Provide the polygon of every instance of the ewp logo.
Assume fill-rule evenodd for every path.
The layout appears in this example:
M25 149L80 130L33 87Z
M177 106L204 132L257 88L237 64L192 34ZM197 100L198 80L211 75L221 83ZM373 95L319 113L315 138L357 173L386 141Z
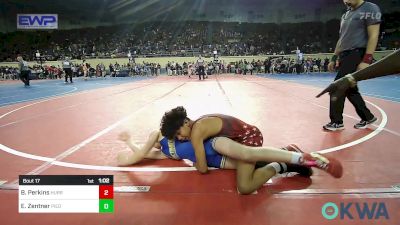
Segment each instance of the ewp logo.
M370 220L375 219L375 220L380 219L389 219L389 215L385 204L381 202L373 202L372 204L364 203L340 203L340 209L336 204L332 202L327 202L329 203L324 204L322 208L322 213L323 217L329 220L332 220L336 218L340 215L341 220L345 219L346 217L352 221L358 215L358 219L362 220L366 219Z
M58 27L58 15L56 14L18 14L17 17L17 29L57 29Z

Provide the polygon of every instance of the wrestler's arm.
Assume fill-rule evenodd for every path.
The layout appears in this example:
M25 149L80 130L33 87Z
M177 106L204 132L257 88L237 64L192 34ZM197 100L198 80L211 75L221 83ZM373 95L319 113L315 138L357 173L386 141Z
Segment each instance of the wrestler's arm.
M400 73L400 63L398 63L400 60L400 49L387 56L381 60L367 67L352 74L347 75L344 77L332 83L320 93L315 97L319 97L328 92L332 95L337 96L343 94L349 88L356 85L357 81L372 79L378 77L390 75Z
M200 173L207 173L208 169L204 145L204 140L217 134L220 130L222 125L220 119L216 118L204 118L199 120L193 125L190 138L195 152L196 161L197 162L193 164Z
M145 156L146 159L165 159L169 158L161 151L161 146L159 142L157 141L154 145L153 147Z
M208 169L203 141L208 137L207 134L207 129L202 122L203 121L198 121L193 125L190 138L194 149L196 159L196 163L194 163L194 165L199 172L202 173L207 173Z
M169 158L165 156L160 150L156 148L152 148L152 150L148 152L145 156L145 159L166 159Z
M160 133L161 132L157 130L150 133L150 134L147 141L146 142L143 146L139 146L134 143L130 135L126 132L124 132L119 135L119 140L124 141L133 152L134 153L129 155L129 159L125 159L124 161L129 161L121 164L129 164L129 165L138 163L139 162L146 158L155 159L161 159L163 154L159 151L151 151L152 149L154 150L158 150L154 147L157 142Z
M384 58L369 66L362 70L360 70L352 74L352 77L357 81L365 80L383 76L390 75L398 73L400 73L400 50L397 50Z

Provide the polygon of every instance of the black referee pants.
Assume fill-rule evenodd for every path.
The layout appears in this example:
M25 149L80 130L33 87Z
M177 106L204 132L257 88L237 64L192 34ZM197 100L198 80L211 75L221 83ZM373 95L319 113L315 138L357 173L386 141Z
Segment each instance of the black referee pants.
M198 69L199 80L201 80L201 74L202 76L204 81L205 77L205 70L204 66L199 66Z
M24 86L28 86L30 85L29 74L30 76L30 71L21 71L20 73L20 77L21 81L26 85Z
M66 68L64 69L65 73L65 82L68 82L68 76L70 79L71 84L73 82L72 79L72 69L70 68Z
M366 106L364 101L359 91L357 86L347 90L345 95L339 98L335 101L330 101L330 116L331 122L339 123L343 123L343 112L345 100L346 97L353 105L358 115L361 119L366 121L371 120L374 116ZM361 62L365 53L365 49L355 49L340 53L339 58L339 70L335 79L336 80L341 78L348 74L356 71L358 66Z

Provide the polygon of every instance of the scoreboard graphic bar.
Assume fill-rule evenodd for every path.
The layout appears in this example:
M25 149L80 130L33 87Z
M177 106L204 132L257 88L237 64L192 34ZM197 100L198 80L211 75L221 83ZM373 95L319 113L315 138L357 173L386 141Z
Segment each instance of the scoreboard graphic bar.
M114 213L114 196L113 175L19 175L19 212L22 213Z

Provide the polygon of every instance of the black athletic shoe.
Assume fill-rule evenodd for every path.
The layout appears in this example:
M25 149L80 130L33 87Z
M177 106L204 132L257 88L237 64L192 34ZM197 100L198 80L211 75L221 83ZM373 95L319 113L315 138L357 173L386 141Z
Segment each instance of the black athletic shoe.
M377 121L377 119L378 118L374 117L370 120L366 121L362 120L358 123L354 125L354 128L357 129L363 129L367 128L368 125Z
M337 123L331 122L323 126L323 128L324 130L333 131L343 130L344 128L344 127L343 123Z
M309 167L304 166L300 165L292 164L285 164L287 165L287 169L286 173L295 172L297 173L301 176L305 177L309 177L313 175L313 172L311 168Z
M293 172L297 173L301 176L308 177L312 176L313 172L311 168L309 167L298 165L293 164L289 164L285 163L286 165L286 170L284 170L284 166L282 164L284 163L279 163L281 168L281 170L280 174L283 174ZM257 161L255 165L255 169L257 169L265 166L269 164L270 162Z

